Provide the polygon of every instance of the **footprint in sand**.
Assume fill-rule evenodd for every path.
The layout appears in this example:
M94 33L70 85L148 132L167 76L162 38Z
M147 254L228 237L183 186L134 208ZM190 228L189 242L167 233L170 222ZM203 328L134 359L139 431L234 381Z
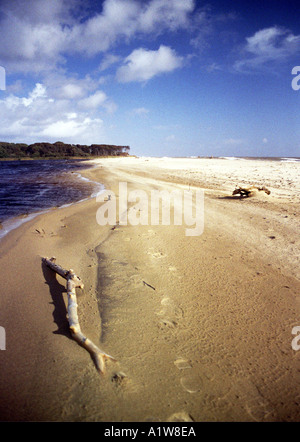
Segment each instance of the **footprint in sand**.
M37 235L41 238L44 238L46 236L55 237L53 236L58 236L57 233L52 232L54 231L48 232L47 232L42 228L37 228L33 233Z
M180 370L192 369L190 368L192 368L188 361L184 358L180 357L174 361L174 365Z
M180 307L176 306L174 302L168 297L164 297L161 301L161 305L164 307L156 314L162 315L166 314L169 317L171 317L177 320L183 317L183 311Z
M176 327L177 325L177 323L175 321L167 319L168 318L165 318L161 319L159 323L162 328L167 327L167 328L171 328L171 329Z
M196 393L201 391L203 387L203 380L199 374L196 370L190 369L192 370L189 370L187 375L183 376L180 380L180 383L183 389L188 392L192 394Z
M171 305L172 303L171 299L168 297L163 297L161 301L161 304L164 305Z
M258 389L256 385L250 380L246 378L239 378L237 377L234 384L231 387L231 394L242 399L245 403L245 409L248 414L254 421L261 422L267 420L270 415L274 411L268 400L264 397Z
M172 274L172 278L182 279L183 278L182 275L179 274L177 269L176 267L171 265L171 266L168 267L169 272L173 273Z
M119 387L124 386L124 385L126 381L126 374L120 371L113 374L111 378L111 382L116 386Z
M39 237L44 237L44 236L46 233L44 229L42 228L36 228L34 232L32 233L39 235L41 236Z
M167 422L194 422L194 419L187 413L183 411L172 414L168 419L167 417Z
M97 267L97 263L93 262L93 263L88 265L89 268L92 268Z
M88 249L86 252L89 257L94 258L96 254L95 255L95 250L93 249Z
M164 258L167 256L161 252L156 252L152 254L153 257L158 259L163 258Z
M158 259L165 258L166 256L165 254L160 251L155 252L153 248L150 248L147 253L149 255L153 257L154 258Z
M246 410L249 415L254 421L258 422L262 422L266 419L267 419L271 412L267 405L263 403L253 404L251 407L248 402L245 407Z
M156 313L159 317L160 315L159 326L162 330L163 329L167 328L172 329L176 328L178 324L178 320L183 317L183 312L181 308L177 307L174 303L170 298L166 296L162 298L161 302L162 308L158 311Z
M136 289L137 287L139 288L144 286L143 280L141 279L140 275L136 274L134 274L130 276L129 279Z

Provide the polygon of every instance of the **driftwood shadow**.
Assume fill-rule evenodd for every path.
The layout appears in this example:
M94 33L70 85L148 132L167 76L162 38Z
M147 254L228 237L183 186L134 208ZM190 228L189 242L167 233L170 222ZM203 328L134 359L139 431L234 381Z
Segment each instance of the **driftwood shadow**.
M60 334L72 339L67 318L67 309L63 298L63 294L66 293L66 287L58 282L56 277L56 273L49 269L46 264L42 262L42 269L45 280L45 284L49 285L50 294L53 301L49 303L54 305L53 316L54 322L57 326L57 330L53 331L54 334Z
M237 196L236 195L232 196L223 196L218 197L218 199L225 200L237 200L235 201L239 200L237 201L243 200L248 198L246 198L241 196Z

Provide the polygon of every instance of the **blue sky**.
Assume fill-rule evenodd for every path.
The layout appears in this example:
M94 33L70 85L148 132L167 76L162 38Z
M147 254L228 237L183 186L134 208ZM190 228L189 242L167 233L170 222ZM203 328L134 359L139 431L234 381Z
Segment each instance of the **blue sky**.
M109 0L102 1L72 0L0 0L0 66L4 67L6 76L6 90L0 90L0 140L13 142L60 141L86 144L99 143L130 145L132 154L150 156L300 156L299 106L300 102L300 91L291 87L293 67L300 65L300 26L298 2L285 0L238 1L214 0L209 2L197 0Z

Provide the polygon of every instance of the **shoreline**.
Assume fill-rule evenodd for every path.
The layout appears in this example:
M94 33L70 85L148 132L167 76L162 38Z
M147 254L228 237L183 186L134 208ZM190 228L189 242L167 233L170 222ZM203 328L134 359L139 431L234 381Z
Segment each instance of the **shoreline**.
M74 204L78 204L87 200L94 198L104 190L104 186L102 183L90 180L90 179L85 177L78 171L74 170L67 173L77 174L79 180L86 181L94 184L98 188L93 191L90 196L77 201L72 202L63 204L60 206L52 206L41 210L35 211L31 213L21 214L17 216L6 219L0 223L0 243L2 238L6 236L10 231L14 230L23 224L30 221L36 217L47 213L52 210L61 209L70 206Z
M0 272L3 283L0 298L0 325L5 327L7 335L6 351L0 351L0 396L0 420L7 421L159 421L297 421L300 417L297 401L298 369L300 354L291 348L292 328L299 325L299 279L297 261L298 196L293 190L299 179L292 165L282 176L282 183L276 182L276 165L256 170L239 160L238 170L228 168L221 174L218 164L221 160L202 160L202 170L194 170L176 161L153 159L117 158L96 160L97 167L84 171L84 176L101 180L106 188L118 195L118 182L127 182L129 190L141 189L148 193L157 188L166 190L205 187L205 225L203 234L197 237L185 237L185 226L117 225L100 227L96 221L96 213L100 205L95 198L41 215L12 231L1 240ZM72 268L83 280L86 288L78 291L78 310L82 331L102 349L116 358L118 362L107 364L107 374L99 376L88 353L70 338L66 316L65 282L42 267L41 256L54 256L63 268ZM238 175L245 178L258 178L271 182L271 196L263 195L241 201L230 197ZM293 179L293 186L287 183Z

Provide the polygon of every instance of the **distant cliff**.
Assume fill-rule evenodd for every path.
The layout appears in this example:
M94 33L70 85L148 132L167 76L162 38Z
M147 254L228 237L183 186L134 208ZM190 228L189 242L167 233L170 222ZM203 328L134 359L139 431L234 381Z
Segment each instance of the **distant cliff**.
M101 144L93 144L89 146L77 144L68 144L58 141L54 143L40 142L28 145L21 143L16 143L0 142L0 158L56 158L79 157L115 156L124 156L128 155L130 148L129 146L121 146Z

